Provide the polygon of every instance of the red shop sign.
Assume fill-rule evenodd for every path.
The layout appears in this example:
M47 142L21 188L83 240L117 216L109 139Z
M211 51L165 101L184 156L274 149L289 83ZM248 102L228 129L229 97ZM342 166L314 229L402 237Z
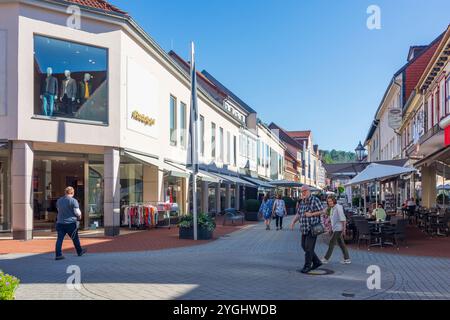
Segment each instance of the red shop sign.
M450 144L450 126L448 126L444 129L445 141L445 146L449 146Z

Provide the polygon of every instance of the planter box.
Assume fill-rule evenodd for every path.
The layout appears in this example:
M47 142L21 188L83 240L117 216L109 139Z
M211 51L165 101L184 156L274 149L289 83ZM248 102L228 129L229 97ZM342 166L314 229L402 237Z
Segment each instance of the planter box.
M193 240L194 236L193 228L179 228L179 238L182 239L188 239ZM212 239L213 233L213 231L207 231L209 230L203 228L199 228L198 231L198 239L201 240L208 240Z
M257 212L246 212L245 215L245 220L248 221L259 221L259 213Z

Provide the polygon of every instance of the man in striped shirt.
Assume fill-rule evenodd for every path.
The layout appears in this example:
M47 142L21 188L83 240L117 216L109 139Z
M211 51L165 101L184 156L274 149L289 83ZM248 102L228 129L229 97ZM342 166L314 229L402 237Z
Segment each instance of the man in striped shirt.
M300 228L302 235L302 247L305 253L305 263L301 273L307 273L320 267L322 264L315 252L315 247L317 239L317 236L312 235L311 230L311 226L321 222L320 217L324 209L323 205L319 198L312 195L309 186L304 185L301 190L302 194L302 199L298 205L297 209L297 213L291 224L291 229L294 229L295 224L299 221L300 223Z

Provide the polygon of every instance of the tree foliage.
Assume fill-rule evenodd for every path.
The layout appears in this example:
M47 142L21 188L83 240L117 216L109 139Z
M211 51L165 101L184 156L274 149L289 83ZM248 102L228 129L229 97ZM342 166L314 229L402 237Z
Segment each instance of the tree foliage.
M334 149L330 151L328 150L321 150L320 152L324 163L328 164L343 163L354 162L356 161L356 157L355 153L352 152L340 151Z

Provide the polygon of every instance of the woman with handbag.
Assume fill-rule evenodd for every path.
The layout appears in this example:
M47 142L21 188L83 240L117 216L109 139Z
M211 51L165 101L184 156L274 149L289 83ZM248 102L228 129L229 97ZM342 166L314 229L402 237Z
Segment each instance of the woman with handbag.
M264 197L261 205L259 211L259 213L263 215L265 221L266 229L266 230L270 230L270 225L272 217L273 205L273 201L270 197L270 193L267 193Z
M344 260L340 263L345 264L351 264L350 257L343 238L343 234L345 234L346 230L346 217L342 206L338 204L335 197L330 196L327 200L328 208L330 209L331 227L332 228L331 233L332 234L328 250L325 256L321 261L322 263L327 264L332 255L335 245L338 244L342 251L344 258Z
M287 211L286 206L281 194L278 194L273 206L273 213L274 217L276 220L276 230L282 230L283 226L282 227L283 221L283 217L287 215Z

